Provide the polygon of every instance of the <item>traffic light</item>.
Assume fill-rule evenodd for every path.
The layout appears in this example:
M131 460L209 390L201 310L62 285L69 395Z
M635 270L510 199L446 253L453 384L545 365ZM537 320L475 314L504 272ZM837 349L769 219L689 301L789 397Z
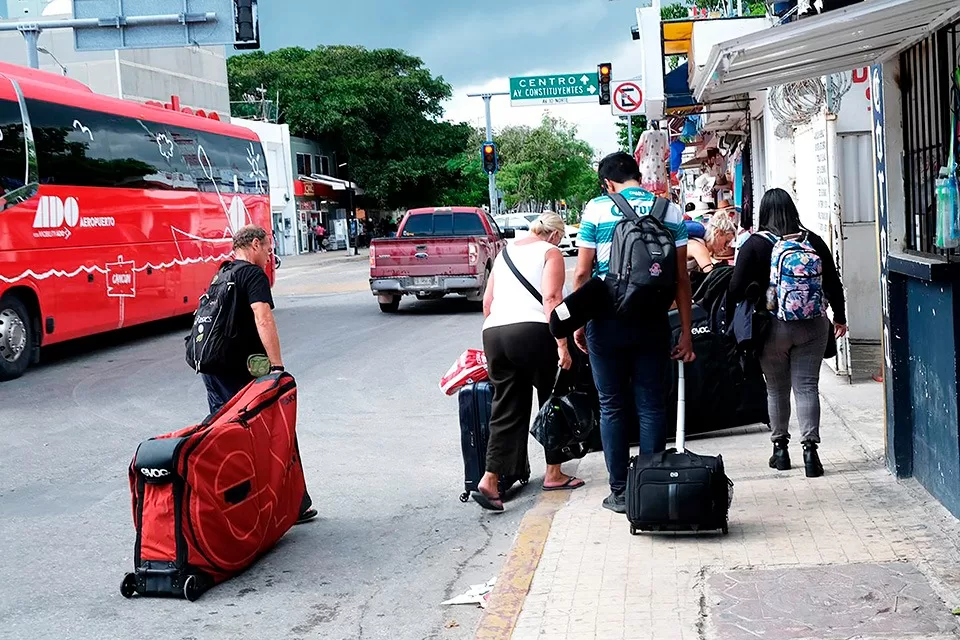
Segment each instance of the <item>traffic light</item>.
M491 141L488 141L483 144L481 149L482 157L483 170L489 174L495 173L499 170L497 149L495 143Z
M235 41L233 46L237 50L245 50L260 49L260 38L258 20L257 0L234 0Z
M601 63L598 67L599 97L599 105L609 105L611 101L611 88L612 66L610 63Z

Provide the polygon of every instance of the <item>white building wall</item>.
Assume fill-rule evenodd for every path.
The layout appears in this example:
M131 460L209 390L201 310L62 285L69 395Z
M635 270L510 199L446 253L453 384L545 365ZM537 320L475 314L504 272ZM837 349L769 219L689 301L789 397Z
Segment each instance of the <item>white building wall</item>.
M254 131L260 139L264 150L269 178L273 229L277 253L283 256L299 254L296 235L297 229L297 219L294 192L294 181L289 126L234 118L231 123Z

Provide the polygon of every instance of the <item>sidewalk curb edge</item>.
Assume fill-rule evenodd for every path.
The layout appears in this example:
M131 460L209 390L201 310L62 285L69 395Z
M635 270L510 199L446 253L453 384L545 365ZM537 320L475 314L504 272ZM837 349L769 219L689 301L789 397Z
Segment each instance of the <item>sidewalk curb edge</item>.
M555 514L568 502L571 491L541 492L536 504L523 516L514 543L498 576L496 584L477 628L474 640L510 640L519 617L550 532Z

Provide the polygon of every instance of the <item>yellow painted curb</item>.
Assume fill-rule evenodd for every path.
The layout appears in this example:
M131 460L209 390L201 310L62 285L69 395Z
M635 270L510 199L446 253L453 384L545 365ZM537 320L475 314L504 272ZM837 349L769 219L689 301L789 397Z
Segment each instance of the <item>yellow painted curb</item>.
M500 573L477 630L475 640L510 640L538 565L556 513L568 500L571 491L542 492L535 506L528 511L521 521L516 539Z

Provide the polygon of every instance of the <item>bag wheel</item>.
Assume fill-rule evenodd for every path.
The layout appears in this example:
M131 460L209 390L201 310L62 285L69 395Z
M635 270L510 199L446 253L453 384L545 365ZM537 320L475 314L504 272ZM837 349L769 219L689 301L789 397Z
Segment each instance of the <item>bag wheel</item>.
M136 577L134 573L126 573L123 579L120 588L120 592L123 597L129 599L133 597L136 593Z
M729 533L728 523L724 521L724 523L721 530L723 535L728 535Z
M191 602L196 601L202 593L200 588L199 581L195 575L188 575L184 582L183 589L183 594L185 599Z
M637 529L634 525L630 525L630 535L632 535L633 536L638 534L638 530Z
M470 495L468 492L462 492L459 497L459 502L464 503L468 502Z

